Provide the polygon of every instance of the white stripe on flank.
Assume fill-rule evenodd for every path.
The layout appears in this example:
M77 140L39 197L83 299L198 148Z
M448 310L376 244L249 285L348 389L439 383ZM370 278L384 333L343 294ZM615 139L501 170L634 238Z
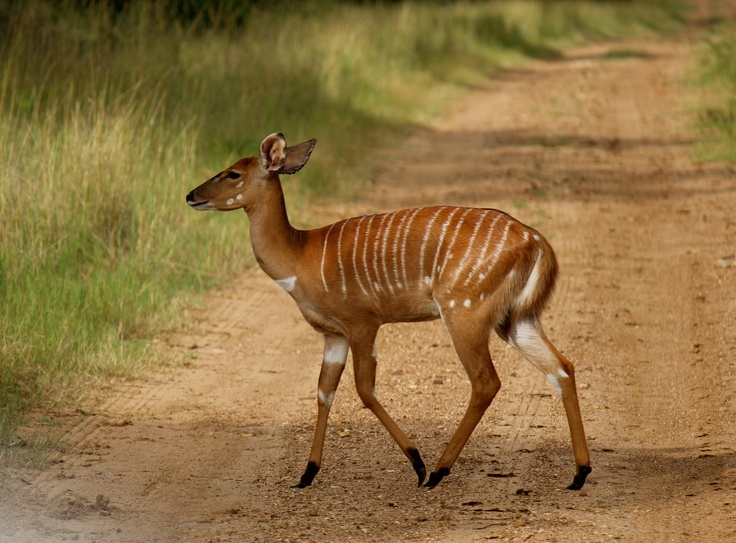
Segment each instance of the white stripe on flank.
M381 280L380 273L378 265L379 257L379 245L381 241L382 237L382 230L388 214L383 214L375 237L373 251L373 270L376 274L374 283L376 288L379 292L383 290L382 286L380 282Z
M536 260L529 277L521 293L518 297L516 303L517 307L522 306L536 291L539 278L539 263L543 255L543 251L540 249Z
M451 222L453 217L461 208L454 208L442 226L441 232L434 258L432 266L430 270L432 279L430 285L431 287L437 274L437 265L442 247L449 225ZM462 223L462 218L456 226L456 233ZM446 259L449 252L449 246L445 254L446 254Z
M491 257L488 268L487 267L488 273L495 267L499 257L505 247L509 230L512 223L509 220L506 225L501 239L499 243L496 247L496 249ZM481 276L479 283L484 279Z
M421 208L415 209L407 223L404 230L404 236L402 242L401 255L401 259L402 275L403 283L408 289L408 281L406 269L406 252L407 242L411 229L411 225L414 219L421 209Z
M370 240L371 231L372 223L376 216L371 214L366 229L366 237L364 246L362 254L364 270L366 275L367 282L369 286L374 297L376 296L376 291L373 284L373 281L370 275L370 271L367 258L367 251Z
M333 223L328 230L327 234L325 236L322 259L321 262L321 276L325 291L329 293L329 289L326 281L325 274L325 266L326 254L328 242L329 235L335 225Z
M476 238L480 228L488 213L487 209L476 224L467 246L466 250L457 267L453 279L453 286L456 284L462 271L466 265L470 256Z
M289 293L293 291L295 287L296 280L297 280L296 276L292 276L287 278L276 280L275 281L279 286Z
M453 256L452 249L461 231L461 227L468 213L474 210L469 208L465 210L459 221L455 227L455 232L451 240L445 253L445 257L437 275L437 280L439 281L443 274L446 266L448 262Z
M345 297L347 295L346 280L342 260L342 255L341 248L343 232L349 220L345 220L342 225L338 236L337 249L338 262L342 285L342 290Z
M391 217L386 227L386 230L383 235L383 238L381 254L382 265L384 273L386 279L386 283L391 294L394 295L394 290L391 284L391 280L388 272L386 258L386 253L387 243L390 236L391 228L396 216L396 213L390 213Z
M364 294L369 298L369 294L365 288L362 281L361 281L357 267L357 261L356 261L360 227L362 223L366 217L364 216L360 218L355 230L353 247L352 256L352 262L357 283Z
M506 246L506 239L509 235L509 231L511 228L511 221L506 222L506 228L503 229L503 234L501 237L501 239L496 246L496 249L491 256L491 266L488 271L490 271L496 264L496 262Z
M440 207L435 213L426 226L422 244L420 250L419 259L420 269L418 279L418 285L421 289L424 278L424 256L426 247L431 234L432 227L437 218L442 211L446 209L446 207Z
M398 289L400 289L405 286L399 274L398 261L399 251L398 251L402 228L407 219L410 214L404 211L403 215L398 225L396 235L394 236L392 249L393 251L393 268L396 280L396 284Z
M477 272L482 264L490 244L491 239L494 232L496 223L503 215L499 214L492 222L489 227L488 232L483 249L481 253L472 267L465 280L462 286L467 286L473 277Z

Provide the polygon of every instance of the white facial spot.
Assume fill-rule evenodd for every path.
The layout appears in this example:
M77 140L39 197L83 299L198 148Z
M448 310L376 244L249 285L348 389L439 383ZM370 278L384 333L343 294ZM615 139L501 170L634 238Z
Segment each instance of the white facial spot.
M349 346L347 340L340 342L333 342L327 347L324 353L324 363L329 364L335 364L344 365L346 362L348 350Z
M282 288L287 292L291 292L294 290L296 281L297 280L296 276L292 276L287 278L276 280L275 282Z
M231 198L227 200L227 205L232 205L234 203L234 199Z
M322 403L328 407L331 407L332 403L333 403L334 399L335 392L334 391L327 395L321 390L318 390L318 397L321 402Z
M454 308L455 304L455 300L450 300L449 304L448 304L450 308Z
M463 304L465 306L463 307L469 308L471 305L471 301L470 299L466 299Z
M243 186L244 182L245 181L240 181L236 186L236 188L241 188Z
M238 194L236 198L237 200L241 200L243 198L242 194Z

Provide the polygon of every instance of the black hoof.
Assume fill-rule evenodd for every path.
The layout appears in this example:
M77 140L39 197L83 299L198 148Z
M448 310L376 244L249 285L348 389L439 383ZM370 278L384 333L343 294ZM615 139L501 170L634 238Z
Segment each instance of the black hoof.
M573 482L566 488L569 490L580 490L584 485L587 476L591 473L592 469L590 466L580 466L578 469L578 473L574 477Z
M314 478L317 474L320 468L316 463L312 462L308 462L307 467L299 482L290 488L299 489L307 487L311 485Z
M433 488L437 486L441 481L444 477L450 474L450 470L447 468L440 468L439 470L431 473L427 482L424 486L427 488Z
M411 448L407 450L412 461L412 465L418 477L418 486L421 487L426 477L426 468L417 449Z

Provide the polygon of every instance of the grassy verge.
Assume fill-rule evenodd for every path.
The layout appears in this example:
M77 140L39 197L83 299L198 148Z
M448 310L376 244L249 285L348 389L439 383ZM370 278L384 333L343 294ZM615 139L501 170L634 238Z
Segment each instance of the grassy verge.
M736 164L736 23L732 21L718 25L707 38L699 49L696 56L697 73L696 78L699 85L703 88L702 97L703 102L696 124L702 140L697 147L698 156L706 160L721 160Z
M541 1L364 4L312 2L255 3L184 17L175 2L126 1L118 11L103 3L30 0L22 3L0 2L0 365L0 449L13 441L14 429L25 411L44 402L73 402L95 380L129 376L160 356L151 351L149 337L174 322L182 301L232 275L249 262L245 224L224 213L202 218L184 206L185 192L243 154L253 154L263 136L279 129L293 142L316 136L321 142L308 168L287 186L291 205L302 206L311 198L345 194L368 166L364 157L409 127L425 123L469 83L479 82L497 69L531 58L555 58L561 48L583 41L670 29L680 24L678 6L665 2Z

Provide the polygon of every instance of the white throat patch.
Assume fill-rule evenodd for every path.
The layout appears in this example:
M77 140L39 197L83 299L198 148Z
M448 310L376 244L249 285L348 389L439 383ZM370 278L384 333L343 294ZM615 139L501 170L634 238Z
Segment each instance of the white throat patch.
M294 290L296 281L297 280L296 276L292 276L284 279L275 280L276 283L287 292L291 292Z

